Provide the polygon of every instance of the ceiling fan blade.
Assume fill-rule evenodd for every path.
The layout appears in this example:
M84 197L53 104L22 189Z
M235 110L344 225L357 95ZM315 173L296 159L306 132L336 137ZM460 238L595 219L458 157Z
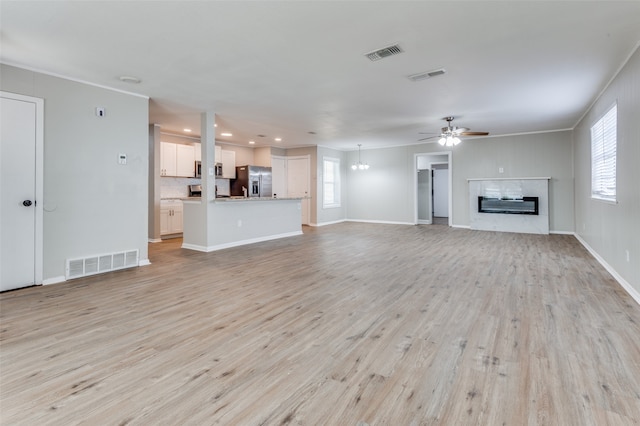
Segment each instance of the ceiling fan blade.
M475 132L465 131L458 134L461 136L484 136L489 135L489 132Z
M463 133L468 131L469 129L465 127L453 127L452 129L452 133L458 135L463 134Z
M426 140L433 139L441 137L441 135L434 135L436 136L431 136L420 139L417 141L422 141Z
M437 135L437 133L429 132L418 132L418 134L433 135Z

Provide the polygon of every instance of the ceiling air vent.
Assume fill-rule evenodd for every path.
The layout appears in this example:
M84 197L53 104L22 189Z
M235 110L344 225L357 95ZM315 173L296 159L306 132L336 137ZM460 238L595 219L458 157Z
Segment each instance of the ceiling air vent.
M368 59L372 61L376 61L384 58L390 56L398 54L403 52L399 45L395 45L387 47L365 54Z
M439 70L434 70L426 72L411 75L407 76L408 79L414 82L420 81L445 74L445 70L443 69L437 69Z

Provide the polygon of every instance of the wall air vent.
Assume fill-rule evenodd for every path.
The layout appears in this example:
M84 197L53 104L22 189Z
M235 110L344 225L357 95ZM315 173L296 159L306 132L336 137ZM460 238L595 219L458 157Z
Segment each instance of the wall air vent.
M390 56L398 54L403 52L399 45L395 45L387 47L365 54L368 59L372 61L376 61L384 58Z
M434 70L411 75L407 76L408 79L414 82L420 81L445 74L445 70L443 69L437 69L439 70Z
M125 251L74 259L68 259L66 263L66 278L67 280L116 270L138 266L139 262L138 260L139 254L138 250Z

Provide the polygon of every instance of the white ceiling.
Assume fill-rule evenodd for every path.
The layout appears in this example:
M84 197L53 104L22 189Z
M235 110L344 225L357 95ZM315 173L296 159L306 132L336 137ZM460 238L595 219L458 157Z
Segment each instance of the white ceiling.
M549 131L572 128L639 43L640 37L640 1L310 1L1 1L1 62L150 96L150 122L159 124L164 131L181 133L186 126L200 133L200 111L216 112L217 140L246 145L250 139L261 145L289 147L319 145L347 150L377 147L416 144L421 132L439 132L443 116L455 115L454 124L497 135ZM373 63L364 54L397 43L405 52ZM406 76L444 67L446 75L412 83ZM123 83L117 77L124 75L140 77L140 84ZM232 131L233 137L220 137L221 131Z

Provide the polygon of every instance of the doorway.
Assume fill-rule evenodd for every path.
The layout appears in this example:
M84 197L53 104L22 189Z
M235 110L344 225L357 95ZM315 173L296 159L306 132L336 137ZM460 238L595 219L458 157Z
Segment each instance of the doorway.
M451 152L436 152L430 153L415 154L416 176L414 186L415 224L443 224L451 226L452 222L452 189Z
M0 120L2 127L0 138L0 198L1 203L0 222L0 292L42 283L43 217L43 114L44 100L5 92L0 92Z

